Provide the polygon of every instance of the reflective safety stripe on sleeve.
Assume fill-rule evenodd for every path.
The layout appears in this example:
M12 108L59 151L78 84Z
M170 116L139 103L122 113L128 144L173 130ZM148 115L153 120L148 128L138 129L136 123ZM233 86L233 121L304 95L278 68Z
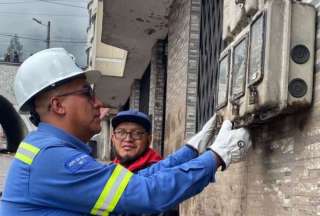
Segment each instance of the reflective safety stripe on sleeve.
M15 158L16 158L25 163L29 165L31 165L34 158L38 153L40 150L40 149L30 144L23 142L21 143L20 143L19 147L16 153Z
M92 216L93 215L97 215L108 216L110 212L112 212L120 199L133 174L133 173L118 164L104 187L102 192L99 197L91 211Z

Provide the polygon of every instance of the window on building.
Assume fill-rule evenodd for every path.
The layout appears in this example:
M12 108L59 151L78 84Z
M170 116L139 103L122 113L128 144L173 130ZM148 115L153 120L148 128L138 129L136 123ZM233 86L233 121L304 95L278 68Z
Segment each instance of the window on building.
M216 104L216 93L217 76L219 65L219 58L220 52L223 48L222 39L222 31L223 1L207 0L202 0L201 5L201 16L200 39L199 73L198 80L198 90L197 113L197 126L198 130L202 127L205 122L213 115Z

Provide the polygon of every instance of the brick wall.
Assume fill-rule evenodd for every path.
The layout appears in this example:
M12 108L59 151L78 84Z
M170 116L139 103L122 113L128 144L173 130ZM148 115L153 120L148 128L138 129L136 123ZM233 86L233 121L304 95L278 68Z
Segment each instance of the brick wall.
M138 79L134 81L131 88L130 102L129 107L130 105L130 109L134 109L139 110L139 106L140 92L140 79L139 81Z
M196 131L196 116L197 94L198 73L199 61L199 56L200 30L201 8L201 0L191 0L189 7L190 12L189 17L190 21L189 26L189 34L188 51L187 56L188 66L186 74L187 75L186 98L185 135L185 139L187 139L194 135ZM197 196L186 201L180 205L180 215L193 215L197 214L202 215L204 210L201 206L201 199L204 197Z
M166 105L165 128L165 140L164 153L167 154L172 152L178 148L183 142L185 137L186 119L187 78L188 64L189 33L190 27L190 8L191 0L175 0L171 6L171 10L169 14L168 39L168 55L167 78L167 94Z
M153 137L152 146L157 152L162 153L163 135L163 130L164 124L163 117L165 105L164 100L165 94L166 70L166 60L165 51L166 41L160 40L154 46L152 50L151 62L150 81L149 109L149 115L152 116L152 122L153 130L152 135Z
M185 137L190 138L196 131L196 118L197 98L197 94L198 72L199 68L200 36L201 0L191 0L190 17L189 47L188 52L188 60L187 83L187 97L186 106L187 104L186 111L186 124Z

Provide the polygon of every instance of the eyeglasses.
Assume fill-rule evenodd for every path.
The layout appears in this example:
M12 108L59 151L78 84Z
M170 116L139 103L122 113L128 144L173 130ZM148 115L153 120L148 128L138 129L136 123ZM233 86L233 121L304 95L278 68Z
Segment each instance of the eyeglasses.
M147 133L144 131L138 130L128 131L124 130L126 129L117 129L119 130L115 130L114 133L116 139L122 140L126 138L128 134L129 134L131 138L135 140L139 140L143 138L143 136Z
M89 99L92 100L95 98L95 91L93 85L92 87L89 85L84 85L82 89L77 90L73 91L58 95L56 95L56 97L60 97L72 95L83 95Z

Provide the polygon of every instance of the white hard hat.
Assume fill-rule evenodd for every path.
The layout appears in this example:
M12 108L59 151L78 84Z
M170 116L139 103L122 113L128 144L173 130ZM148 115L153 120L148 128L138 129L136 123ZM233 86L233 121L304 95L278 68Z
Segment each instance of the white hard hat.
M56 83L60 82L69 78L83 74L85 74L89 82L93 82L98 77L100 73L97 71L84 71L76 65L75 61L73 56L67 52L64 48L50 48L36 53L25 60L19 68L15 77L14 84L14 90L20 113L24 113L31 110L31 106L30 102L33 97L43 90L51 86L54 87Z

